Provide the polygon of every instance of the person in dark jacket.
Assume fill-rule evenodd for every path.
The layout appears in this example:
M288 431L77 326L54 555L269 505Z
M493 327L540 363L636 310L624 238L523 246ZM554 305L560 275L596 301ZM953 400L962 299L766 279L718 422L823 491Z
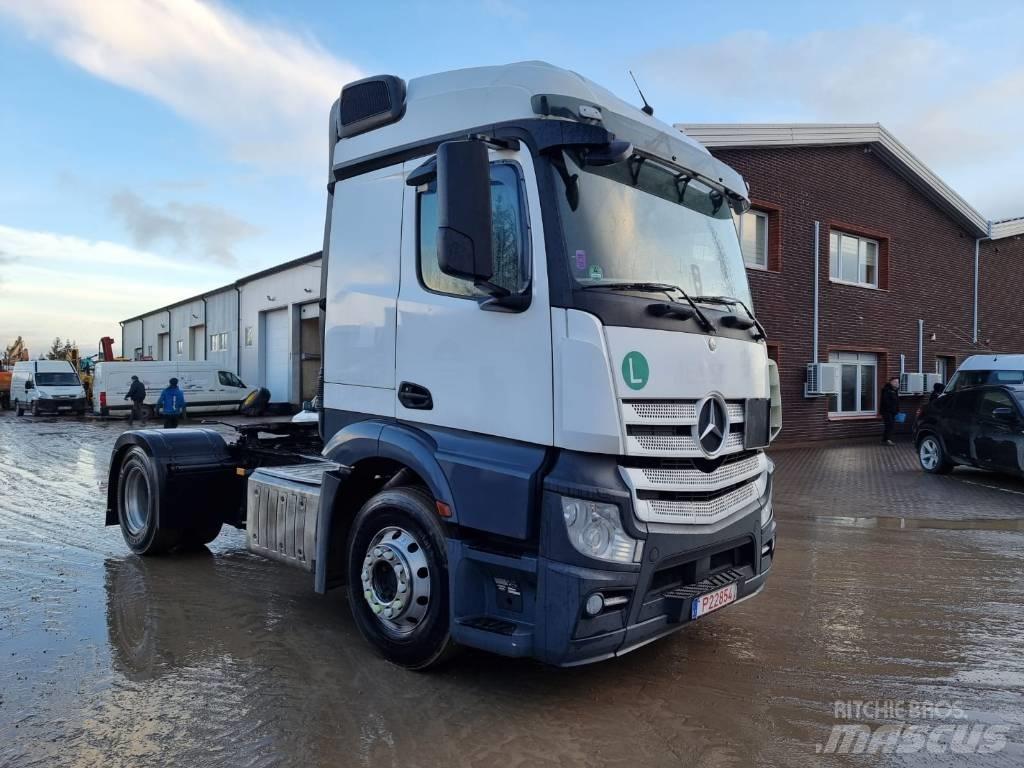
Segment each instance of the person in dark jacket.
M899 412L899 377L891 377L881 391L880 404L880 413L883 419L884 427L882 442L887 445L895 445L891 439L896 417Z
M168 387L163 390L157 402L157 406L164 415L164 428L169 429L178 427L178 420L182 415L186 404L183 392L178 387L178 378L170 378Z
M937 382L933 385L933 389L929 396L929 404L933 402L943 393L944 389L944 384Z
M135 421L142 419L145 423L145 415L143 411L142 405L146 396L146 390L144 385L135 374L131 378L131 384L124 400L131 400L131 409L129 417L129 426L133 426Z

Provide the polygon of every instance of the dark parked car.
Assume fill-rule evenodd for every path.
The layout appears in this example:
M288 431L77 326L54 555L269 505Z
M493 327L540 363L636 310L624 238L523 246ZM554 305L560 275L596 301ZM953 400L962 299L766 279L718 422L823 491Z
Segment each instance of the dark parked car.
M915 441L921 466L926 471L938 474L949 472L957 464L1024 476L1024 385L1011 386L978 386L944 394L923 408L915 427Z

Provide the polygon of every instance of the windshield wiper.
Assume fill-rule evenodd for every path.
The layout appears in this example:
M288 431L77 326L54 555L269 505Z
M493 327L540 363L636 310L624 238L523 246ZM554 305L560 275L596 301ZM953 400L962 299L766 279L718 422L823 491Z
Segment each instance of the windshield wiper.
M735 297L723 296L698 296L694 299L699 302L729 306L740 306L750 319L758 334L758 338L762 339L766 338L766 333L763 327L749 307L741 300Z
M693 310L702 328L707 332L715 331L715 326L707 317L684 289L676 285L664 283L650 282L623 282L621 283L609 283L584 286L584 290L603 288L609 290L627 290L657 292L663 292L670 295L674 292L680 294Z

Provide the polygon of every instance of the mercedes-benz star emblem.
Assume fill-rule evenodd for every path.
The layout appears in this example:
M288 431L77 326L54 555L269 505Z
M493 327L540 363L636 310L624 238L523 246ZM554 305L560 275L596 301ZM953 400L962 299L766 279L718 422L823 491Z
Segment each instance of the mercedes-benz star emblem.
M729 419L727 406L723 398L719 395L710 395L699 403L697 411L698 415L697 422L694 427L694 438L705 455L712 457L716 456L724 447L729 431Z

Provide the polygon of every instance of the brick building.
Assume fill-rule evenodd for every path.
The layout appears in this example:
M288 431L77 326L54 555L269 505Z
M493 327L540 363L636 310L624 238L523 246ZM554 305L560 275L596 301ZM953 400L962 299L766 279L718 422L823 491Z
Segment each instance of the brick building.
M770 352L779 364L784 402L783 439L787 442L879 435L878 394L887 377L902 372L937 372L948 377L968 355L991 351L1024 352L1024 327L1020 296L1024 296L1024 218L991 223L952 190L880 125L702 125L677 126L743 174L750 186L753 209L738 221L756 310L769 335ZM805 397L804 388L808 362L834 362L841 366L841 392L836 396ZM922 397L901 397L908 428ZM815 254L817 258L817 357L815 353Z

